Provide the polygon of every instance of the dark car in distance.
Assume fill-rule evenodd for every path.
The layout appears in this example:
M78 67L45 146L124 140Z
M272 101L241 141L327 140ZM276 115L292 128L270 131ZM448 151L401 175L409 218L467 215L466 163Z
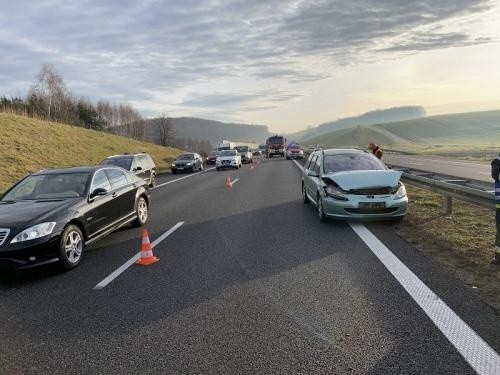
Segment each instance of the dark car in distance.
M210 152L206 159L206 164L209 165L215 165L217 157L220 153L219 151L213 151L211 152Z
M190 172L194 172L198 170L203 170L203 162L202 158L199 154L195 153L186 153L180 155L171 165L172 175L178 172L182 172L186 171Z
M147 182L150 187L154 187L156 183L157 171L156 165L150 155L144 152L143 153L115 155L107 158L102 161L100 165L118 166L126 170L135 173L140 178Z
M137 226L143 225L147 222L150 200L150 192L145 182L130 172L118 167L97 166L93 167L79 167L63 169L45 170L27 176L10 188L0 199L0 265L19 269L59 261L63 268L68 269L76 267L82 259L84 247L100 239L125 224L132 223Z

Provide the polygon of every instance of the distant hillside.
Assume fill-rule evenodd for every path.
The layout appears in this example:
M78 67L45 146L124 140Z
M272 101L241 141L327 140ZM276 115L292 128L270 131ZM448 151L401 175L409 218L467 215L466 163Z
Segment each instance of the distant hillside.
M367 125L385 123L420 118L426 115L425 109L420 106L406 106L402 107L397 107L372 111L363 114L359 116L345 118L334 121L321 124L316 127L303 131L289 135L289 139L295 139L301 141L312 138L338 130L352 128L361 125Z
M376 142L384 146L393 148L406 147L413 149L430 146L442 146L447 145L460 146L481 145L500 146L499 133L500 135L500 109L495 111L475 112L433 116L417 119L365 126L357 126L353 128L339 130L317 137L312 138L304 141L305 144L321 144L331 146L350 146L365 147L370 142Z
M176 138L190 138L196 140L208 140L214 146L223 139L235 141L245 141L255 143L259 143L264 142L269 135L268 127L263 125L253 125L226 123L210 120L195 118L182 117L180 118L172 118L176 133ZM159 139L159 129L153 124L153 120L146 120L146 139L156 143Z
M0 186L0 192L4 191L7 187L26 174L47 168L65 167L97 164L107 156L127 152L131 153L146 151L151 154L155 162L160 169L168 169L171 161L182 151L109 134L68 125L37 120L25 117L0 113Z

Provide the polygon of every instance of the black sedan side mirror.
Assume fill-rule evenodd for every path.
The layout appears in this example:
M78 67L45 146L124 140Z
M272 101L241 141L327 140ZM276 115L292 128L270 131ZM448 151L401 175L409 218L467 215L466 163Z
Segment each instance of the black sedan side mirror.
M107 194L109 192L106 189L102 188L97 188L91 192L90 197L92 199L96 197L97 196L103 196Z

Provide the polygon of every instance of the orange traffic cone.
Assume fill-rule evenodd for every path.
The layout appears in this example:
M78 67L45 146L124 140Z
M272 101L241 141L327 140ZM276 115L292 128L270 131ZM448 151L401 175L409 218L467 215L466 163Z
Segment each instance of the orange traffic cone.
M254 168L254 164L251 164L250 167L251 170L255 169Z
M159 258L158 258L153 255L152 247L149 238L148 233L146 229L143 230L142 239L142 243L141 248L140 257L136 262L136 264L143 265L149 265L159 261Z
M226 178L225 184L226 188L232 188L232 183L230 178L228 174L228 176Z

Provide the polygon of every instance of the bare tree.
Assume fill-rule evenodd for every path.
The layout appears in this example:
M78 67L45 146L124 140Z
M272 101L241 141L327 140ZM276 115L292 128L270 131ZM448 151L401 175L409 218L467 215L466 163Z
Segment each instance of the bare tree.
M104 128L106 129L115 125L113 119L113 109L109 101L107 100L100 99L97 103L96 110L98 117L102 122L104 124Z
M161 145L166 146L171 145L175 137L175 129L171 118L169 118L167 114L163 113L156 118L152 121L154 126L158 129L159 135L159 140Z
M48 64L43 64L39 73L36 77L36 82L30 90L29 97L35 97L44 107L46 116L48 120L58 120L63 117L66 110L65 105L68 101L68 93L63 80L60 74L56 72L53 66Z

